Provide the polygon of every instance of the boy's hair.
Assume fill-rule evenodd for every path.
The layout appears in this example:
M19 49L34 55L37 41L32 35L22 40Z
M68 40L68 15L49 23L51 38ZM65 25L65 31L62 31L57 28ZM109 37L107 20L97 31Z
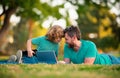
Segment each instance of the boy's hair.
M82 39L81 38L81 34L80 30L77 26L73 26L73 25L69 27L67 27L64 31L64 36L66 32L70 37L74 37L72 36L76 35L78 40Z
M63 28L62 27L58 25L55 25L51 27L48 31L46 35L48 40L53 41L55 41L55 39L60 38L62 38L64 33L63 32Z

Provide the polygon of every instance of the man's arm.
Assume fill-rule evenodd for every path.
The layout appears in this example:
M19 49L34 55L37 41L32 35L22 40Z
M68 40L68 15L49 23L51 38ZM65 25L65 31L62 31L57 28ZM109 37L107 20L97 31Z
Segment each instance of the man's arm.
M85 58L84 63L85 64L92 65L94 63L95 59L94 57L92 58Z
M70 59L68 58L64 58L64 61L58 61L58 64L69 64L70 63Z
M69 58L64 58L64 62L67 64L69 64L71 62Z

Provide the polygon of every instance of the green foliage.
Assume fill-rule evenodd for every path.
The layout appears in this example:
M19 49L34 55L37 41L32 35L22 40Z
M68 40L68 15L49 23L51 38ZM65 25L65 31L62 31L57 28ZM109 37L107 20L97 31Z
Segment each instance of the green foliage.
M59 13L59 8L62 6L59 6L53 7L49 5L46 3L38 3L40 4L36 4L36 8L40 10L42 14L41 15L41 19L44 19L46 17L51 16L55 17L59 19L61 16Z
M106 42L106 40L109 41L113 41L110 37L110 39L111 40L104 38L99 41L99 48L100 47L104 49L106 47L110 47L117 48L117 46L120 42L120 29L116 21L116 18L117 16L110 14L109 10L109 6L108 8L107 3L110 1L108 0L99 0L101 1L99 5L91 0L84 0L85 2L85 4L81 5L78 1L80 0L66 0L66 2L69 2L78 7L77 11L79 19L77 20L79 28L81 29L83 38L88 39L89 39L88 34L91 33L98 33L99 35L99 26L101 26L102 25L106 31L109 28L111 28L115 38L114 42L115 41L119 41L114 43L115 42L109 43L111 42ZM10 8L16 7L17 9L15 13L16 15L21 16L21 19L27 19L26 22L31 19L32 20L39 21L41 25L42 23L48 16L52 16L57 18L58 19L62 17L59 13L59 8L63 8L64 6L64 4L59 6L53 7L46 3L41 3L40 0L7 0L0 0L0 6L2 6L6 10L5 14L6 12L7 14L7 9L12 9ZM19 26L18 28L15 28L14 32L14 36L16 44L20 45L24 45L28 34L28 31L24 31L22 30L27 30L26 27L26 25L23 25L23 27ZM107 26L102 24L102 20L107 17L110 20L110 24L107 24ZM70 23L69 24L68 13L67 16L65 18L68 26ZM36 9L41 12L38 14L34 11L32 10ZM112 5L115 5L120 0L116 0ZM3 24L0 19L0 28L2 28L2 24ZM17 34L17 31L19 31L19 34ZM98 39L95 39L95 43L96 41ZM100 43L100 42L104 42L104 44L102 43ZM110 44L114 46L112 46L108 45ZM23 48L24 47L25 49L25 46L21 47ZM23 37L21 40L21 36ZM8 47L11 47L11 43L10 46ZM49 0L52 1L54 0ZM104 7L103 5L104 3ZM3 22L5 22L4 20ZM18 49L17 47L16 49Z
M24 19L24 17L28 19L38 20L42 20L48 16L51 16L49 15L56 17L56 18L60 18L61 16L58 11L58 8L61 6L53 7L51 6L46 3L41 3L40 0L28 0L24 2L23 0L19 1L21 2L17 1L17 2L19 5L19 6L18 10L17 15L22 16ZM33 10L33 9L37 9L40 13L41 14L38 14L34 11Z
M50 15L54 16L55 17L60 18L61 16L58 11L58 8L62 6L59 6L53 7L49 5L46 3L41 3L40 0L24 0L26 1L22 0L1 0L0 2L0 6L1 4L2 6L10 8L15 7L17 8L17 10L15 14L22 17L23 18L37 20L42 20L46 17ZM39 12L40 10L41 14L38 14L32 10L36 8Z
M103 49L110 48L117 49L119 45L118 46L118 41L114 39L116 38L108 36L106 37L105 37L101 39L98 40L98 47Z
M13 44L10 43L6 45L8 46L4 48L6 48L5 52L6 50L6 52L11 51L13 51L11 50L15 51L20 48L20 49L24 49L26 47L24 46L26 43L26 39L28 39L28 35L29 35L28 31L26 27L26 24L29 20L38 21L40 20L40 25L41 23L41 22L49 16L53 16L54 17L59 18L62 16L59 13L59 7L63 7L62 6L58 6L54 7L51 6L46 3L41 3L40 0L24 0L26 1L22 0L0 0L0 5L3 10L3 12L4 13L0 14L2 16L3 14L5 18L6 16L7 13L8 15L8 10L9 12L12 8L13 9L16 11L12 14L14 14L21 17L21 20L26 19L26 21L21 23L25 24L20 26L19 25L14 28L14 30L12 30L13 34L12 33L12 37L14 33L14 40L15 40ZM4 17L2 20L0 19L0 28L3 28L4 24L7 26L4 28L8 28L8 31L10 26L9 24L1 23L1 21L4 22L8 23L6 22L7 21L3 19L5 19ZM9 19L10 18L6 18L8 21ZM6 43L1 43L1 45L4 44ZM39 13L36 12L40 11L39 12ZM11 15L8 16L11 17ZM2 34L4 34L3 32ZM10 33L9 35L11 35ZM2 38L1 39L2 41ZM6 41L7 43L7 40Z
M26 50L26 42L28 38L29 34L28 32L28 28L26 26L26 20L24 19L22 20L21 20L19 24L17 25L19 26L14 27L13 32L15 33L13 34L14 42L13 43L9 43L6 48L6 51L13 52L11 53L16 53L17 51L17 50L21 49L22 50Z
M14 36L14 40L15 38L14 45L16 44L17 45L16 49L18 50L19 49L26 49L26 42L28 38L29 34L28 32L28 28L26 26L26 20L22 20L17 27L14 28L14 33L15 31Z
M115 14L111 14L109 10L110 10L110 9L107 4L108 3L110 2L108 0L104 0L99 3L101 4L98 4L90 0L84 0L85 4L84 2L84 5L79 4L78 1L80 0L74 0L76 1L70 0L66 0L68 1L73 4L73 5L78 6L77 12L79 17L77 21L78 23L78 25L81 30L82 34L82 38L85 39L91 39L88 36L89 33L97 33L98 35L99 36L99 32L101 31L99 28L99 26L103 26L105 30L110 29L108 28L112 29L112 33L114 36L112 37L116 37L114 39L114 43L113 40L109 40L107 41L112 41L112 43L108 42L101 43L99 42L105 41L102 39L100 40L103 40L98 42L100 43L97 43L97 39L91 40L93 41L99 45L99 47L103 48L103 49L105 48L112 47L116 49L120 43L120 29L116 21L116 17L117 17ZM108 18L110 22L109 24L105 22L108 22L105 20L104 22L105 24L102 23L104 18ZM110 4L114 5L118 2L119 2L118 0L113 3ZM102 38L100 37L98 37L98 38ZM104 7L103 5L104 3Z
M103 17L104 16L109 13L108 10L108 8L102 7L99 6L101 5L97 5L95 4L89 3L89 5L87 5L88 3L84 5L78 5L79 9L77 11L79 15L79 19L77 20L79 27L83 33L87 34L85 35L83 35L83 37L90 33L98 33L99 29L100 24L101 26L101 21ZM104 8L104 12L100 12L103 10Z
M40 19L40 15L36 14L33 10L35 7L36 9L36 4L39 4L39 0L27 0L23 1L23 0L18 1L14 0L17 2L18 6L18 10L16 14L19 16L20 16L27 19L39 20Z

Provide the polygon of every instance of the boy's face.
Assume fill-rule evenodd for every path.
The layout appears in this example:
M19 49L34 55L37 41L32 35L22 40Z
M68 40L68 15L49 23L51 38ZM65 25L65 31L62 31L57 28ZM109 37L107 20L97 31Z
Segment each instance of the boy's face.
M73 37L71 38L66 32L65 35L65 41L69 46L69 47L73 48L74 47L74 43L72 42L74 42L74 38Z
M59 43L60 42L62 38L58 37L60 38L56 38L54 41L55 43Z

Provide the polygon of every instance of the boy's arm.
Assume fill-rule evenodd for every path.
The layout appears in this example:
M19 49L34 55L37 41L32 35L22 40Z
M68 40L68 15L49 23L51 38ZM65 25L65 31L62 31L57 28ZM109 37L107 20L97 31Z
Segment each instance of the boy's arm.
M28 40L27 41L27 47L28 57L32 57L34 53L34 51L32 49L32 40L30 39Z

